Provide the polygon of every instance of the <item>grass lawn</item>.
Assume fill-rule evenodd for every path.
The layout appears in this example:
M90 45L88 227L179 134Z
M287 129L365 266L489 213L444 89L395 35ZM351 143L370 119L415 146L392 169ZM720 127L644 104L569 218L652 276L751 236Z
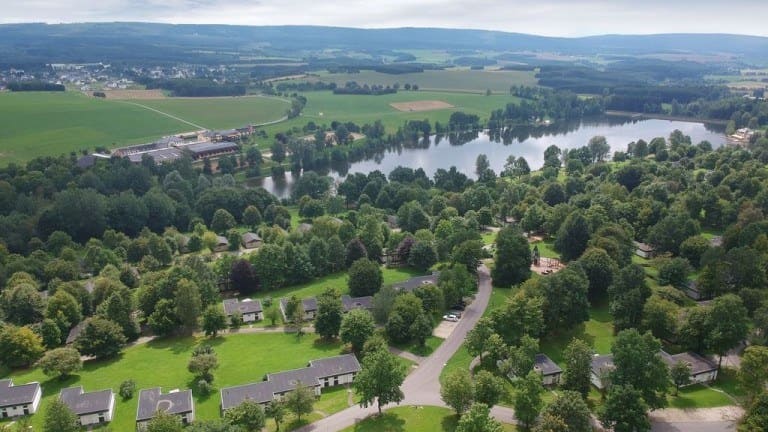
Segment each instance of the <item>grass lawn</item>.
M556 363L561 364L563 359L562 356L563 351L568 344L575 336L587 342L598 354L606 354L610 353L611 346L615 338L613 334L612 318L609 313L607 304L594 306L590 310L590 318L587 322L556 335L543 338L541 342L541 351L546 354Z
M211 129L220 129L241 127L251 124L259 124L277 120L285 116L287 110L290 106L290 102L279 98L254 96L242 97L190 98L172 98L151 100L131 101L142 105L150 107Z
M414 340L404 344L394 344L393 346L398 349L409 352L416 355L424 357L428 356L438 348L442 343L444 339L434 336L430 336L425 342L425 345L422 347L418 346Z
M671 389L668 397L669 407L682 409L691 408L706 408L724 406L733 404L733 402L727 395L700 384L680 388L679 396L673 396L674 389Z
M490 231L486 231L481 234L481 236L482 240L485 245L490 245L494 244L498 233L496 232Z
M43 399L40 412L32 417L32 424L36 430L41 430L45 409L49 401L58 396L60 389L72 386L82 385L86 392L110 388L117 392L121 381L134 378L139 389L161 386L164 391L191 388L194 384L192 375L186 369L193 348L202 343L213 344L218 355L220 367L215 371L214 390L210 395L204 396L194 391L196 415L201 419L214 419L219 417L220 396L219 391L222 387L237 385L261 380L266 373L304 367L309 360L333 356L340 354L340 343L320 343L310 334L298 340L295 335L279 334L243 334L225 336L209 341L203 338L176 338L155 341L129 348L118 358L107 360L86 362L82 371L66 380L52 379L45 376L40 369L15 371L9 375L16 383L39 381L43 389ZM129 431L134 429L138 394L126 402L118 397L111 429L119 431ZM341 407L341 403L336 400L339 394L332 394L319 402L326 412Z
M560 258L560 254L554 250L554 239L550 239L529 243L532 251L534 246L538 246L539 252L541 257L552 258Z
M380 416L369 417L353 426L343 430L343 432L403 432L408 431L431 432L452 432L456 429L457 417L451 409L430 406L416 407L406 406L389 409ZM504 425L504 431L514 431L517 429L512 425Z

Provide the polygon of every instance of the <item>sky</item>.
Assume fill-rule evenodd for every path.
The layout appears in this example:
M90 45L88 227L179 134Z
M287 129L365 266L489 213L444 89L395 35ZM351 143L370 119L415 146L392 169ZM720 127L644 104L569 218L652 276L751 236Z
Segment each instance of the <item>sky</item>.
M129 21L172 23L260 25L320 25L373 28L415 27L471 28L567 37L606 34L702 33L729 33L768 36L768 0L527 0L290 0L2 0L0 23L41 22L51 23Z

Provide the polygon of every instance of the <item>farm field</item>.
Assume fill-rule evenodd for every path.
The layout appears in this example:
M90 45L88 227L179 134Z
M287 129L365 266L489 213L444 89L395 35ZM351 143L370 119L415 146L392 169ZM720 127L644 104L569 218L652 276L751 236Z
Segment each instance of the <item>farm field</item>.
M83 385L85 392L111 388L117 393L120 383L128 379L135 379L138 389L161 386L164 390L193 388L197 419L212 419L219 418L220 395L219 390L223 387L260 381L266 373L304 367L309 360L337 355L341 353L340 343L322 343L311 334L298 339L295 335L279 333L260 334L232 334L211 340L189 337L158 340L126 349L122 355L115 359L86 362L83 369L78 374L64 380L47 378L40 369L15 371L8 376L19 384L34 381L40 382L43 390L43 401L37 414L31 417L35 430L41 430L45 409L49 401L57 397L61 388ZM214 373L214 391L205 397L194 390L192 374L187 371L187 364L195 347L203 342L213 345L218 357L220 366ZM110 426L113 431L134 431L138 392L131 400L123 401L117 394L114 419ZM344 406L335 399L346 398L345 392L333 392L322 397L317 405L331 411Z
M400 432L409 431L432 432L453 432L457 425L457 417L451 409L429 406L418 407L404 406L389 409L380 416L370 417L342 431L343 432ZM515 431L516 429L514 425L503 424L503 431Z
M89 97L77 92L25 92L21 93L0 93L0 166L14 162L21 163L38 156L55 156L85 149L92 150L99 145L108 148L151 141L165 135L197 129L191 123L209 128L228 128L281 119L289 103L277 99L254 97L235 98L173 99L131 101L106 100ZM146 106L180 118L175 119L139 105Z
M513 71L471 70L467 68L444 70L427 70L421 73L393 74L387 74L366 70L356 73L319 73L310 75L307 81L314 81L332 82L343 86L346 82L354 81L359 84L380 85L393 85L398 82L402 87L405 83L417 84L421 90L444 90L483 93L488 89L495 93L508 93L511 85L537 86L537 80L533 71Z

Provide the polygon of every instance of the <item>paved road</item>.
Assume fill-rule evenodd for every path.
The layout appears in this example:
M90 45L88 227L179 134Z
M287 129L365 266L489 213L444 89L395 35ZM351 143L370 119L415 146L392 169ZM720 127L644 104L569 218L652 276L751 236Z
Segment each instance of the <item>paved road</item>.
M465 310L460 321L450 336L406 378L401 388L405 394L405 398L401 405L423 405L446 406L440 398L440 387L439 376L446 363L461 346L467 333L472 329L483 314L488 304L492 289L488 267L482 266L478 272L479 277L478 292L474 300ZM300 432L317 431L338 431L353 425L357 422L377 412L376 406L362 408L356 405L299 429ZM508 409L498 407L493 410L502 419L508 421L512 420L512 412Z

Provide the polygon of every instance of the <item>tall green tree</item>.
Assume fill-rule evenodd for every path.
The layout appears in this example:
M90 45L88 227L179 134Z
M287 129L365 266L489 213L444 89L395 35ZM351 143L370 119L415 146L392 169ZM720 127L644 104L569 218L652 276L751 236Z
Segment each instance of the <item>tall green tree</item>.
M395 357L386 350L379 350L369 354L364 358L361 371L356 377L354 383L355 392L360 396L360 406L367 407L373 404L375 399L380 415L382 406L394 402L398 403L403 400L404 394L400 388L406 376L405 366Z
M589 319L589 309L588 290L589 282L583 270L575 266L570 266L544 279L542 286L544 299L544 317L548 332L552 333L562 329L567 329L586 321Z
M503 430L502 425L490 416L490 408L484 404L480 403L475 403L470 408L468 412L460 418L456 428L456 432L502 432Z
M475 401L492 407L499 403L506 394L505 380L485 370L481 370L474 375L475 389Z
M315 395L312 388L306 386L301 383L298 383L295 389L286 394L284 401L286 409L295 415L298 420L301 421L302 416L312 413L315 400Z
M535 371L530 371L523 379L518 382L518 389L514 404L515 416L523 425L525 429L529 429L538 417L544 405L542 398L544 391L542 384L541 375Z
M253 431L259 431L264 427L266 422L264 410L260 404L254 401L246 399L239 405L226 411L224 416L227 421L231 424L239 426L244 430Z
M648 332L641 334L635 329L630 329L619 332L612 347L613 361L615 368L610 374L610 380L613 386L630 386L640 392L645 403L652 409L657 409L666 406L667 402L666 397L669 378L668 369L660 355L661 343Z
M180 417L168 413L164 411L158 411L152 419L148 422L146 430L148 432L180 432L184 429Z
M746 337L748 329L748 315L741 299L734 294L729 294L716 298L711 305L710 326L711 330L706 339L707 347L713 352L719 355L718 369L722 362L722 357L732 348Z
M112 357L121 352L127 341L121 327L112 321L99 317L95 317L88 320L81 333L75 341L75 346L81 354L104 358Z
M64 348L57 348L49 351L39 360L38 364L46 375L63 379L80 370L83 364L80 354L76 349L66 347Z
M31 365L42 356L44 350L41 337L28 327L17 327L13 325L0 326L0 362L9 368L14 368Z
M630 385L614 385L610 387L605 403L598 413L598 415L603 426L617 432L642 432L651 430L651 424L647 414L648 408L642 397L641 393Z
M574 338L568 345L563 353L565 369L562 376L563 380L562 388L568 390L576 391L586 399L590 388L592 351L588 344L580 339Z
M587 221L581 211L577 211L568 215L564 222L558 231L556 236L555 247L561 254L563 261L569 261L578 259L586 249L590 238L590 229Z
M349 271L348 287L352 296L366 296L375 294L381 288L383 281L383 276L381 268L376 262L368 259L360 259L353 263Z
M591 432L592 428L590 422L590 413L589 408L579 393L567 390L558 394L551 403L547 405L542 413L542 418L552 417L559 420L567 426L566 432Z
M677 361L670 369L670 376L673 383L675 387L675 396L677 396L679 391L680 387L687 385L691 383L691 366L687 362L681 361Z
M198 325L198 320L201 313L202 303L198 286L192 281L185 279L181 279L178 283L175 292L175 313L181 324L188 330L194 330Z
M519 230L511 226L507 226L500 230L496 239L496 253L494 259L494 267L491 273L493 281L496 286L505 287L522 283L530 277L531 255L528 242Z
M218 332L227 328L227 317L218 305L210 305L203 311L202 322L202 327L207 337L208 336L217 337Z
M326 339L335 339L339 334L343 317L343 308L339 294L336 290L329 288L318 297L318 311L314 326L317 334Z
M69 407L58 399L53 399L48 404L46 409L43 427L43 432L78 432L80 428L77 415L69 409Z
M645 281L645 271L638 265L632 264L619 270L612 284L608 290L610 312L614 319L614 328L616 332L624 329L640 327L642 318L642 311L646 301L651 294L651 290L648 287Z
M605 299L609 287L613 282L614 276L618 271L618 267L615 261L608 254L605 250L595 247L591 247L585 251L579 259L578 263L585 272L589 281L589 299L594 302Z
M375 329L375 323L373 317L367 310L359 309L355 309L345 314L343 318L340 329L340 337L342 342L351 344L353 351L360 352L367 339L372 336Z
M462 369L454 371L447 376L445 381L440 390L441 399L449 406L460 416L472 405L475 397L475 389L474 384L470 376L468 371Z

